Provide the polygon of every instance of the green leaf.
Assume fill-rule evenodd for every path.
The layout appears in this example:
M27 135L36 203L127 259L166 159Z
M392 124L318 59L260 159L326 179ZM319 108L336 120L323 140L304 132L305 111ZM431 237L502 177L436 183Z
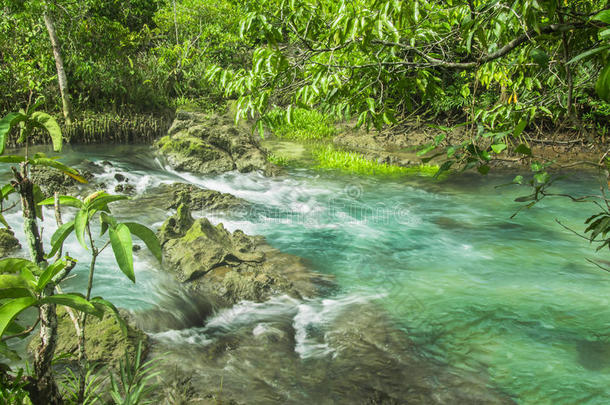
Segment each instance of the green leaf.
M531 149L524 144L519 144L515 149L515 153L517 153L529 156L532 154Z
M13 155L10 155L6 156L0 156L0 163L20 163L25 161L25 158L22 156Z
M124 320L121 316L117 308L110 302L106 300L101 297L94 297L89 301L93 304L103 313L104 307L110 309L115 316L121 330L124 336L127 336L128 332L127 326Z
M497 144L491 145L492 150L497 154L499 154L508 147L507 146L507 145L503 143L501 143Z
M91 314L100 318L103 316L98 309L81 294L73 293L69 293L65 294L59 294L48 296L44 298L39 301L39 305L48 304L54 304L66 306L88 314Z
M114 228L110 228L109 233L112 249L120 269L131 281L135 283L135 277L133 265L133 254L132 249L133 249L131 233L128 227L124 224L119 224Z
M517 175L513 180L512 182L516 184L522 184L523 180L524 179L522 175Z
M140 224L131 222L124 223L124 225L128 227L129 231L134 235L141 239L146 245L151 252L157 259L161 264L162 260L162 251L161 246L155 233L147 227Z
M36 299L32 297L24 297L22 298L17 298L10 301L0 307L0 336L3 336L5 331L9 325L19 313L30 307L36 303Z
M596 91L599 97L607 102L610 102L610 63L608 63L602 71L597 81L596 86Z
M36 165L54 168L61 171L65 174L81 183L89 183L86 179L80 175L78 171L54 159L50 158L33 158L29 160L32 165Z
M34 112L30 118L37 126L41 128L46 129L51 137L54 151L60 152L62 148L62 135L61 130L58 124L54 118L48 114L44 112Z
M129 199L129 197L122 195L102 195L97 197L91 201L88 205L89 209L100 210L104 211L108 210L107 204L117 201Z
M590 19L601 21L605 23L610 24L610 10L603 10L593 17Z
M39 278L37 286L37 291L42 291L49 282L61 271L67 266L66 262L62 260L58 260L47 267Z
M77 239L83 248L88 249L85 240L85 232L86 228L89 218L89 212L87 208L83 208L77 212L74 222L74 228L76 235Z
M0 120L0 155L4 153L6 142L6 136L12 127L27 118L24 114L14 112L8 114Z
M572 64L592 55L596 54L610 48L610 45L602 45L604 46L597 47L586 51L581 53L573 58L569 61L568 60L567 64Z
M536 173L534 176L535 179L538 183L543 184L547 183L550 178L550 175L546 172L542 172L540 173Z
M516 137L518 137L522 133L526 126L527 126L528 122L526 118L522 118L524 119L521 119L515 128L513 132L513 136Z
M28 288L16 287L11 288L0 288L0 299L13 298L29 297L33 297L32 291Z
M59 204L63 206L70 206L75 208L79 208L79 209L83 207L83 202L77 198L69 196L59 196ZM54 205L55 201L55 197L50 197L38 203L38 205Z
M59 227L54 233L51 238L51 244L52 250L45 256L48 258L54 256L60 249L62 247L65 240L75 228L75 221L73 220L66 223Z

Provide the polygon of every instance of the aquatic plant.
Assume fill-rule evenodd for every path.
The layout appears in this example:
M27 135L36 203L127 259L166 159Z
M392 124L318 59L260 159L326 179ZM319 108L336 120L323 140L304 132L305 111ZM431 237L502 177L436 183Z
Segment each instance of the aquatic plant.
M403 167L384 163L380 163L366 158L361 154L356 152L340 150L331 145L326 145L313 150L313 155L317 159L319 168L330 169L336 169L351 173L370 175L395 176L416 175L434 177L438 171L439 167L435 165L423 164L411 167Z

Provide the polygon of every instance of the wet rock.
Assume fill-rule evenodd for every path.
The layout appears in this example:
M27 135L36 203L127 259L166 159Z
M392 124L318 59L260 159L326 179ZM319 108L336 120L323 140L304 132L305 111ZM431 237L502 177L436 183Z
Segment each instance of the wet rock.
M130 194L134 194L135 192L135 188L133 185L129 184L119 184L115 186L114 191L117 193Z
M126 337L122 332L114 314L107 311L101 320L93 316L88 316L86 327L86 350L88 361L108 365L114 368L118 368L120 360L124 359L126 352L131 359L135 356L139 342L142 342L143 357L149 350L149 337L135 326L131 317L126 311L120 310L122 318L126 321L128 332ZM78 341L73 321L65 309L58 307L58 335L56 353L67 353L76 355L70 360L77 361L78 351ZM40 338L37 334L30 342L28 347L31 353L40 343Z
M241 128L236 127L230 118L205 114L201 112L179 110L167 136L163 137L156 142L156 146L160 155L165 157L170 165L176 169L205 174L218 173L235 170L242 172L262 171L267 175L273 175L278 169L267 160L267 152L261 147L259 142L253 135Z
M303 358L295 349L302 340L302 330L294 320L304 304L299 300L279 299L274 304L256 311L252 304L219 313L213 321L201 330L184 331L170 340L155 341L152 354L169 352L165 366L174 374L190 377L197 393L193 396L235 401L241 404L300 404L304 403L341 404L509 404L514 401L494 388L488 374L456 369L425 356L404 331L397 327L385 309L370 302L330 300L333 311L325 312L323 303L309 319L316 329L315 345L307 330L307 339L312 346ZM215 388L222 379L222 392ZM315 354L320 346L327 352Z
M221 193L215 190L203 189L190 184L180 183L174 183L160 186L160 190L164 195L169 196L169 200L165 205L165 209L177 209L179 205L184 204L189 207L192 212L197 210L220 211L228 211L246 207L250 204L247 201L227 193Z
M126 181L126 177L122 174L120 173L116 173L114 176L115 180L118 180L116 181L121 182Z
M20 249L21 247L18 239L14 236L14 232L12 230L5 228L0 228L0 258L7 257L16 250Z
M71 177L56 169L38 166L38 167L31 167L30 177L33 183L39 186L45 197L53 196L55 192L59 192L60 195L77 195L80 189L79 185L81 184ZM87 170L79 171L80 175L88 181L93 180L93 174Z
M287 294L297 297L314 295L316 281L322 281L322 277L308 270L300 258L291 255L283 254L266 243L262 236L249 236L238 230L232 233L226 230L222 224L212 225L207 218L193 219L187 206L183 204L178 207L177 213L165 222L159 232L159 239L163 248L165 265L174 272L178 280L201 292L205 296L216 306L228 306L243 300L261 302L274 295Z

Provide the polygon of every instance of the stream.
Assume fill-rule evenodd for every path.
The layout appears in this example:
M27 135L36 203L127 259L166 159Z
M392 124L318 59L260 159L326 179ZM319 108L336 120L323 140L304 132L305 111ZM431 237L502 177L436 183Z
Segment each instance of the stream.
M523 404L576 403L602 404L610 401L610 276L585 259L610 260L607 250L600 252L555 221L582 232L584 219L596 212L593 205L574 203L564 198L550 198L510 219L519 206L513 198L529 193L525 188L496 186L510 182L515 174L461 175L439 183L426 178L378 179L300 168L287 169L285 174L271 179L255 173L205 176L174 172L158 161L146 146L98 146L65 148L62 161L81 168L84 160L111 162L97 178L113 193L116 173L124 174L142 198L137 204L116 204L115 216L158 228L170 213L146 202L146 191L162 183L185 182L235 195L254 203L252 210L225 214L194 212L228 228L265 236L272 247L304 258L314 271L333 277L333 285L320 288L320 296L298 299L281 295L263 303L242 302L207 319L197 319L197 306L144 249L135 255L136 284L132 284L115 266L110 250L99 259L93 293L133 312L155 343L153 354L165 356L180 380L241 403L362 403L363 394L379 403L434 402L472 401L494 402L496 398ZM598 182L591 173L573 172L557 184L556 191L577 194L598 193ZM65 251L81 260L63 290L85 290L88 258L74 238L68 240ZM45 209L44 236L47 244L55 228L52 210ZM14 212L6 216L10 224L19 224L21 214ZM21 230L15 225L17 238L23 240Z

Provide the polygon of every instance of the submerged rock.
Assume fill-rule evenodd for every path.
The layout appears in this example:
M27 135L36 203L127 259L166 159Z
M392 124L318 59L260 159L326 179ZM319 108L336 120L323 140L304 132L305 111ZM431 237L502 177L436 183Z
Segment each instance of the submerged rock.
M263 301L276 294L288 294L296 297L309 296L315 292L315 281L321 281L321 276L309 271L301 259L295 256L283 254L266 243L262 236L249 236L238 230L232 233L226 230L222 224L212 225L207 218L193 219L187 206L181 203L175 215L166 220L159 232L159 239L163 247L165 264L169 269L173 270L178 280L201 292L216 306L228 306L242 300Z
M137 352L138 345L141 341L143 358L149 350L149 338L144 332L134 326L127 312L120 310L122 318L126 321L128 333L124 335L114 314L107 311L101 320L90 315L87 319L85 335L86 339L86 352L88 361L108 365L114 368L118 368L120 360L124 360L126 352L131 360ZM58 308L58 333L56 354L66 353L75 355L70 361L77 361L78 353L78 340L74 324L68 313L63 308ZM31 352L40 344L40 338L38 334L30 341L29 348Z
M207 327L185 330L175 334L155 337L152 356L163 353L166 369L176 376L189 379L194 389L189 400L196 398L209 398L211 404L215 401L242 404L430 404L511 404L511 398L494 388L492 380L485 372L478 373L457 369L427 357L402 329L397 327L385 309L370 302L359 302L353 298L345 300L301 301L284 298L269 302L267 306L249 303L219 313Z
M170 165L176 169L189 171L202 174L219 173L235 170L242 172L262 171L267 175L271 175L278 171L276 167L267 160L267 153L253 135L242 129L235 126L230 118L210 115L195 111L179 110L167 136L161 138L155 143L160 155L165 157Z
M19 240L14 236L14 232L12 230L5 228L0 228L0 258L6 257L16 250L21 248Z

